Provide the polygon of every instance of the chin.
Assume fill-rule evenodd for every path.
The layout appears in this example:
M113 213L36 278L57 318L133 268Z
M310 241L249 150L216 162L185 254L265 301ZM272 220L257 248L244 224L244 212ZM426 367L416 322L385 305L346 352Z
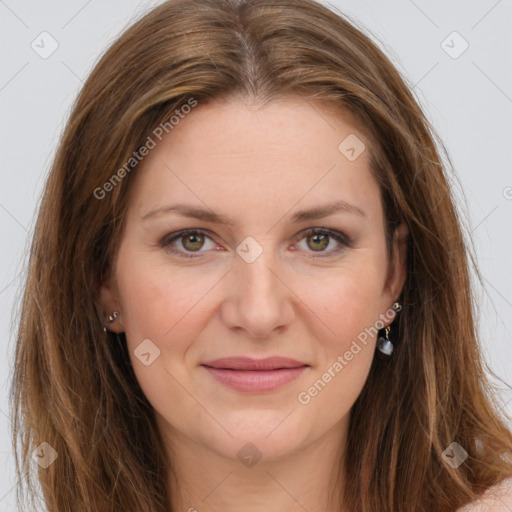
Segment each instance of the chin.
M299 425L293 420L294 412L288 416L289 412L277 411L266 411L256 410L252 412L240 411L240 417L222 423L232 436L222 434L217 436L210 448L223 457L234 458L241 460L246 456L261 457L261 462L277 460L292 454L301 448L307 440L307 427L303 422ZM211 444L211 436L208 440Z

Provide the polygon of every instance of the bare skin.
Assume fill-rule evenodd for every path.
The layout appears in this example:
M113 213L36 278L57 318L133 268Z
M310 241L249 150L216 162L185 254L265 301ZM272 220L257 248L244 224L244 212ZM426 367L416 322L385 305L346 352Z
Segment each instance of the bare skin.
M155 411L172 469L169 479L172 511L346 511L342 504L343 472L337 473L343 459L350 411L367 378L375 349L375 335L353 348L358 336L384 317L391 323L390 310L405 282L405 226L401 226L394 237L394 261L387 262L383 211L379 188L369 169L369 144L348 115L336 114L292 96L261 107L251 106L239 97L198 106L147 155L133 180L125 227L116 261L114 282L105 281L100 296L106 312L119 311L120 315L108 328L126 334L130 355L139 383ZM296 379L268 392L236 391L213 378L201 363L226 356L246 356L258 359L277 355L296 359L308 365ZM234 225L184 217L173 211L149 212L178 202L229 216ZM319 218L293 221L293 214L342 200L352 206ZM353 162L337 147L351 133L367 146ZM160 354L147 366L133 352L147 338L152 360L157 346ZM192 228L206 230L206 235L186 236L161 242L167 235ZM326 228L343 237L343 242L326 233L304 233L309 228ZM325 385L316 392L307 392L319 378Z

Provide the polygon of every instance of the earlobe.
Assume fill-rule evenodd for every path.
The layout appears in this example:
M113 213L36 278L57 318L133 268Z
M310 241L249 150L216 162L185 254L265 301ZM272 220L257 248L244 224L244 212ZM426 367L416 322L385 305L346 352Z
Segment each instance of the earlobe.
M118 294L111 278L109 277L104 280L99 289L98 304L98 313L104 326L109 330L116 333L120 333L124 331L123 321L121 315L121 308L118 298Z

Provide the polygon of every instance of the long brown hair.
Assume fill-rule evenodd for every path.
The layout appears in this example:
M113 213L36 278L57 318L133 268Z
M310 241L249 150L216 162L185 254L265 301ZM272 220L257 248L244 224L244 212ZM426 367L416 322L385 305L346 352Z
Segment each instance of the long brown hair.
M470 287L468 250L434 133L402 77L375 44L342 16L312 0L171 0L155 8L130 27L110 48L95 67L79 95L63 135L45 189L34 234L18 332L12 393L17 469L20 482L19 498L40 486L48 511L155 512L169 510L166 463L151 407L136 381L126 349L125 339L103 331L96 304L99 285L112 270L127 203L128 185L137 169L124 166L157 126L191 100L202 104L215 97L239 94L261 104L292 94L312 103L344 107L352 113L371 143L371 169L380 184L387 222L388 243L395 227L402 221L408 226L407 276L401 300L403 307L394 335L395 353L388 361L375 357L366 383L351 412L346 465L345 502L350 512L452 511L512 474L512 468L503 454L512 451L512 436L500 417L485 375L477 340L474 305ZM33 475L32 451L45 441L59 454L56 462ZM456 441L469 455L457 469L446 462L441 452Z

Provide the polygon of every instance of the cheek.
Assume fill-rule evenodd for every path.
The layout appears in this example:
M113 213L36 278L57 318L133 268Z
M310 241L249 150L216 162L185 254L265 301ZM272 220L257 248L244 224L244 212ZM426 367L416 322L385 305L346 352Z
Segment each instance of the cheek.
M186 364L186 354L200 334L208 317L204 311L205 297L219 279L216 273L201 271L199 267L187 269L173 268L169 265L154 262L150 253L145 254L131 248L126 244L119 252L116 269L116 274L123 320L129 354L136 377L146 396L156 410L168 411L168 400L186 403L186 395L181 391L179 382L186 382L190 368ZM148 338L156 348L149 344L150 364L146 365L136 355L144 352L139 347L146 347ZM199 415L201 411L195 411L194 404L190 402L189 409Z
M328 277L316 281L316 285L303 290L304 299L311 311L308 315L310 324L308 328L312 332L316 332L317 346L319 357L315 377L310 384L315 387L304 390L311 398L315 397L315 409L317 413L334 421L340 413L340 408L347 412L359 394L366 380L374 355L376 336L375 322L379 319L381 294L384 281L385 266L373 253L361 251L334 272L330 272ZM302 313L306 316L305 308Z
M312 325L316 316L316 323L325 325L322 337L330 348L342 349L366 329L374 325L379 318L385 267L370 251L356 253L340 267L314 279L315 286L311 286L311 280L301 280L302 286L301 294L307 304L315 314L311 319Z
M216 272L209 272L199 267L183 268L164 264L155 257L152 252L142 253L127 245L120 247L116 268L117 280L125 330L132 339L132 343L138 338L153 338L162 342L169 337L177 330L183 329L188 323L189 316L201 311L201 300L220 278Z

